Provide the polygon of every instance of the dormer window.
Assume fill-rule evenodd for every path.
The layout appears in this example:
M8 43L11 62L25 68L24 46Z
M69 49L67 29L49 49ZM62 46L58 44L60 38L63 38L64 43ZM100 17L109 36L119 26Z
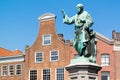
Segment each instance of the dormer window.
M51 35L49 34L45 34L47 35L43 35L43 45L51 45Z

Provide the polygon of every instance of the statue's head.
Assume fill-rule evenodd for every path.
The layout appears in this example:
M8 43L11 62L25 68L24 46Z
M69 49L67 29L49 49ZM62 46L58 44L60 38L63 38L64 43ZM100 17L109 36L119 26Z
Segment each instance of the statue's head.
M78 14L82 12L84 7L83 4L77 4L76 6L78 13Z

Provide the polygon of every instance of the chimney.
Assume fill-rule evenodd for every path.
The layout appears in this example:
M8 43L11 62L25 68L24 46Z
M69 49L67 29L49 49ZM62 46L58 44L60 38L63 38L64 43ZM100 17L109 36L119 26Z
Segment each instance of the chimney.
M115 40L116 40L116 33L114 29L112 32L112 39Z
M63 34L58 34L59 39L64 42Z

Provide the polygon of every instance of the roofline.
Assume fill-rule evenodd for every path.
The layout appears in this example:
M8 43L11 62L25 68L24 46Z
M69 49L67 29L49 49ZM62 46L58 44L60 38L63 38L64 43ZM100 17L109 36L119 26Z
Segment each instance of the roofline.
M38 19L40 22L50 20L55 20L56 16L52 13L46 13L38 17Z
M109 44L114 44L114 40L112 39L110 39L101 34L97 32L96 33L96 38L101 40Z
M11 58L23 57L25 56L23 55L16 55L14 56L6 56L0 57L0 59L4 59Z

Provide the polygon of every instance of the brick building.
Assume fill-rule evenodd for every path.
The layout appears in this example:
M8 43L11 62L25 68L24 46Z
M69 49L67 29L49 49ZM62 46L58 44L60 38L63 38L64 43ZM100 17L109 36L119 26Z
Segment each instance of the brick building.
M39 22L39 30L38 35L33 45L29 46L26 46L25 53L25 55L23 55L21 51L17 50L16 50L12 52L8 50L1 48L0 49L0 61L1 73L0 80L68 80L68 73L65 69L65 65L66 67L70 62L71 59L76 58L78 57L77 53L74 48L72 44L73 42L69 40L65 41L62 34L58 34L56 33L55 24L55 20L56 16L54 14L48 13L46 14L44 14L38 18ZM119 78L120 72L120 33L118 32L113 31L112 34L113 38L111 39L108 38L98 33L97 34L97 63L102 66L102 70L99 73L99 80L118 80L120 77ZM17 71L18 73L20 75L17 75ZM3 54L5 54L4 56L3 58ZM18 70L17 68L18 66Z
M5 48L0 48L0 80L23 80L23 75L22 77L24 67L23 66L24 56L22 52L18 50L12 51L14 52L4 49Z
M45 14L41 16L40 15L39 20L40 26L38 35L36 40L33 45L29 47L29 46L26 47L25 64L25 75L26 75L24 80L35 80L33 79L40 80L54 80L58 79L60 80L65 78L66 79L69 77L67 76L62 76L64 75L68 75L68 73L64 73L65 71L64 67L70 63L70 45L65 43L63 39L63 35L57 34L56 35L55 24L55 15L51 14ZM36 74L33 74L34 73Z

